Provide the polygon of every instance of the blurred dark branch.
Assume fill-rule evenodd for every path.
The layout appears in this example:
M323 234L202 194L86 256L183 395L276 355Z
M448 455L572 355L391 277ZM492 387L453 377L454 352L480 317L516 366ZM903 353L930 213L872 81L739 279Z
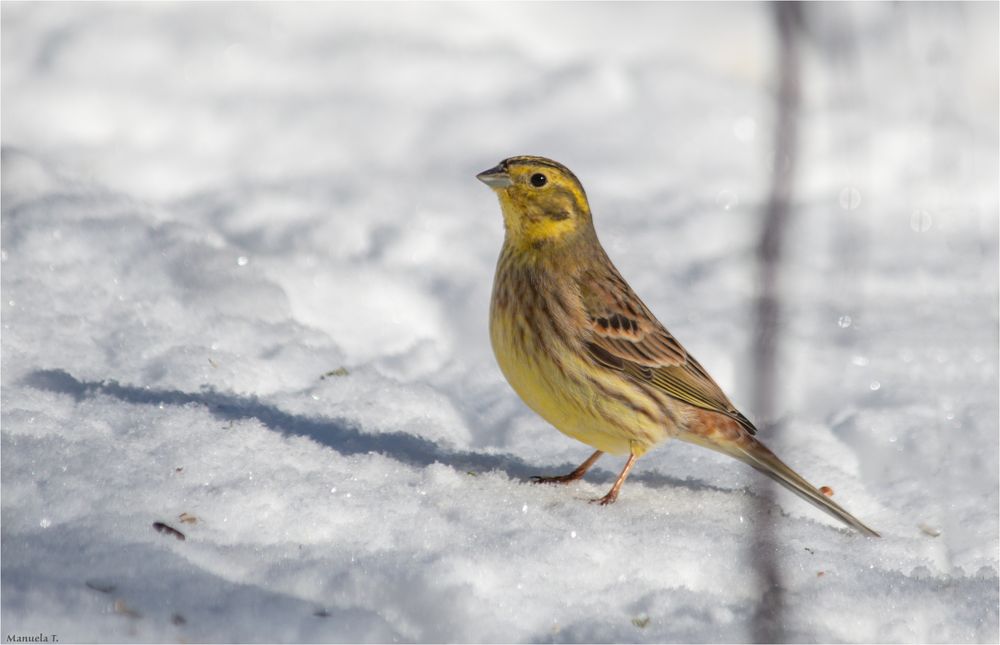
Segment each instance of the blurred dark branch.
M802 24L802 5L796 2L775 2L770 5L775 24L778 41L776 112L773 169L770 195L764 215L761 238L758 249L759 281L759 295L756 308L756 342L753 348L755 375L754 410L762 425L770 424L775 415L776 372L780 310L780 275L785 232L788 223L794 187L800 92L800 70L799 41ZM752 549L752 554L762 589L762 596L753 623L753 641L775 643L784 641L783 624L784 600L779 569L774 559L774 537L768 522L757 522L758 529ZM772 504L774 487L768 482L765 495L758 504L758 517L765 517Z
M775 404L775 373L779 308L779 281L783 251L783 236L788 223L795 176L795 155L798 135L799 73L798 33L802 9L797 2L779 2L772 5L776 20L779 40L778 80L772 184L769 199L764 216L762 235L758 249L758 260L760 273L759 286L760 290L757 306L757 342L754 346L754 358L756 369L755 409L757 417L766 425L773 419Z

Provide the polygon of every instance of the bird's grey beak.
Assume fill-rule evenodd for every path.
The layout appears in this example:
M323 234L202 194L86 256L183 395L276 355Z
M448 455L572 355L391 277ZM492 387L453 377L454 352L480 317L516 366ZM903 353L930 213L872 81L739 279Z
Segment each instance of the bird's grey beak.
M513 185L513 181L505 169L498 165L495 167L482 172L476 175L477 178L491 188L496 189L509 187Z

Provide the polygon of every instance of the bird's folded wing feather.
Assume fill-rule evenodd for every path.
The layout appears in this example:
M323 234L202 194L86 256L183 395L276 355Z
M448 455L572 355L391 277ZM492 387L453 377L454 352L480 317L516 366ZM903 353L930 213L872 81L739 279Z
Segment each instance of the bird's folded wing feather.
M696 407L720 413L736 420L751 434L757 433L753 424L740 413L704 369L681 345L650 312L616 271L581 281L581 299L590 326L584 334L583 343L594 360L605 367L625 373L638 380L652 384L672 397Z

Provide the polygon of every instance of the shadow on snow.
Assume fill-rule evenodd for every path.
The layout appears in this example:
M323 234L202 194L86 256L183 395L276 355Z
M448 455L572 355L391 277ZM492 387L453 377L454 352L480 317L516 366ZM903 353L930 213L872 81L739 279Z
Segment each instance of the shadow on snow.
M462 471L500 471L515 479L527 480L536 475L562 474L577 465L569 463L559 467L540 468L512 455L450 450L427 439L402 432L364 433L348 420L322 417L315 418L287 412L252 395L244 396L219 392L208 386L198 392L155 389L121 384L116 381L82 381L63 370L37 370L27 375L22 382L34 388L72 396L77 402L100 395L108 396L130 404L157 406L161 404L181 406L195 404L204 406L215 416L225 421L256 419L272 430L287 434L307 437L344 455L378 453L412 466L425 467L437 462ZM639 481L651 487L679 487L695 490L732 491L699 482L671 477L655 472L634 473L629 481ZM612 482L617 474L596 467L587 478L590 482Z

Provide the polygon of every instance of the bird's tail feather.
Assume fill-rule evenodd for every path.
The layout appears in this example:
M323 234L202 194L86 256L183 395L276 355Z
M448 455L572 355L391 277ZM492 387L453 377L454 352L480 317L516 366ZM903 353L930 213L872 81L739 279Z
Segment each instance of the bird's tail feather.
M741 433L740 438L722 440L698 434L681 435L681 439L727 454L749 465L815 506L849 526L868 536L880 537L878 533L871 529L813 486L783 462L763 444L747 433Z

